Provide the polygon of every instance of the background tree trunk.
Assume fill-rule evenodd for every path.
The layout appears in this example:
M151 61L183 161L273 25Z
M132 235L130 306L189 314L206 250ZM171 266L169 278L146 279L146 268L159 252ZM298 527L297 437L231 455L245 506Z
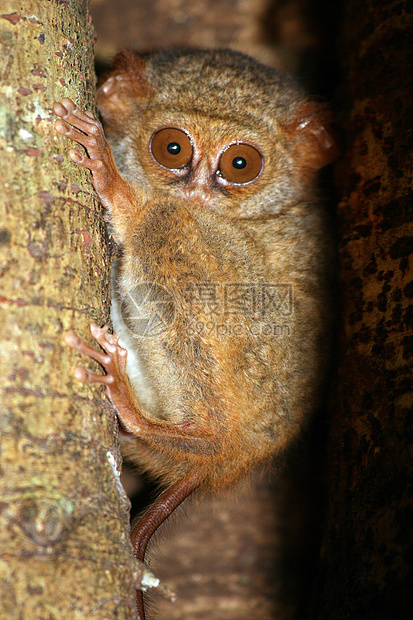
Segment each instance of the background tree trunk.
M318 618L365 619L411 618L413 610L413 578L412 415L413 396L411 383L413 278L410 254L413 249L412 222L412 162L411 119L413 66L411 57L413 24L410 4L401 0L389 3L378 0L346 0L342 26L341 54L343 73L340 94L347 148L336 173L342 197L339 207L343 304L342 344L336 392L333 399L328 466L330 474L329 509L323 551L325 578Z
M0 102L1 196L0 253L2 278L0 331L2 375L1 379L0 546L0 617L5 618L134 618L134 566L129 541L128 502L118 477L119 458L115 417L99 389L83 388L72 376L76 355L62 342L64 332L72 327L87 335L91 319L102 323L108 319L109 287L107 238L100 208L86 172L73 166L67 157L68 143L54 133L52 107L53 101L67 95L89 110L95 109L95 80L93 66L93 30L88 16L86 0L59 1L35 0L0 0Z

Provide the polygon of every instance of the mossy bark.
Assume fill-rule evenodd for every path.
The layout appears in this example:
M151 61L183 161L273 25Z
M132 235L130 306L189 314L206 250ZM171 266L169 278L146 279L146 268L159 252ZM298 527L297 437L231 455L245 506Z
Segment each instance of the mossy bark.
M93 67L93 31L85 0L0 0L0 182L1 192L0 255L2 276L0 306L1 373L0 550L0 616L6 618L134 618L134 564L129 543L128 502L118 478L119 457L116 418L101 389L82 386L72 378L77 356L63 343L63 334L71 327L86 335L90 321L107 322L109 309L109 265L106 230L102 212L90 182L89 173L72 166L67 156L68 142L54 133L52 103L67 95L89 110L95 110L95 79Z

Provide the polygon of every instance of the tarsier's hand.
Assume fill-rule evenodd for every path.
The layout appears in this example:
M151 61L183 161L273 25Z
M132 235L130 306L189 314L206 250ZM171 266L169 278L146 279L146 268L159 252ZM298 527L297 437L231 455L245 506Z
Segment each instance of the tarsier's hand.
M101 123L93 117L91 113L80 110L70 98L63 98L61 103L55 102L53 108L56 115L60 118L56 121L55 126L57 132L73 140L86 149L86 155L78 148L69 149L69 155L72 161L78 165L91 170L94 186L103 205L107 208L111 208L114 200L119 193L123 193L125 182L120 175L114 161L111 149L106 139Z

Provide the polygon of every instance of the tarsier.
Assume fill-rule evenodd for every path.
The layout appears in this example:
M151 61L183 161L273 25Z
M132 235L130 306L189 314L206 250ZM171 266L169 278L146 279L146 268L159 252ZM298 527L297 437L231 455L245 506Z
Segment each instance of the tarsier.
M107 374L98 375L78 367L74 374L82 383L103 383L123 428L122 445L125 457L158 479L164 490L131 532L135 556L143 560L148 539L177 506L199 486L214 491L231 485L260 463L283 451L298 433L319 402L330 322L329 285L333 255L316 181L317 171L334 160L338 153L326 107L307 98L292 79L241 54L226 50L202 51L160 51L144 56L125 52L117 57L113 70L98 90L98 103L104 130L98 120L66 98L54 105L57 132L85 147L68 151L72 162L91 170L94 187L109 216L112 232L122 252L113 276L113 323L120 336L111 335L107 328L91 324L91 334L105 352L94 350L72 331L66 333L67 344L100 363ZM143 601L138 597L138 611L144 619Z

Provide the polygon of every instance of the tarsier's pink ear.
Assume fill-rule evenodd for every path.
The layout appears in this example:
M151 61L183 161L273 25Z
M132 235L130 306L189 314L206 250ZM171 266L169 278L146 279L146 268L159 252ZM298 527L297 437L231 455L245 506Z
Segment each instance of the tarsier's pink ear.
M116 124L117 119L125 119L132 113L141 100L142 104L147 97L150 89L146 77L146 60L140 55L128 52L123 52L115 57L114 67L107 78L99 87L97 91L99 110L104 120L110 123Z
M306 99L300 103L293 119L288 122L287 129L294 153L294 161L300 167L315 171L331 163L337 159L341 152L341 148L339 144L338 139L332 127L332 117L327 107L317 102Z

